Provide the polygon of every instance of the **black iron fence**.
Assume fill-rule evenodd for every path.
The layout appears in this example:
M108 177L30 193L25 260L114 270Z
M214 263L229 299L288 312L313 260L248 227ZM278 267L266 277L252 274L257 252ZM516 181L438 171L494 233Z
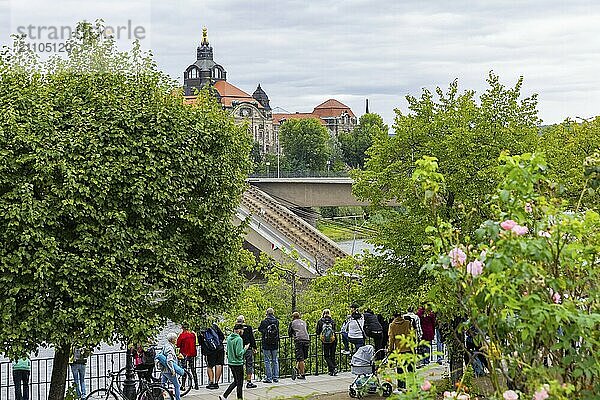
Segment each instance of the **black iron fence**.
M126 350L121 351L92 354L88 360L85 377L87 393L95 389L108 386L110 379L106 371L118 371L126 366ZM46 400L49 389L53 362L52 358L31 359L30 394L30 400ZM309 357L305 360L306 374L317 375L328 372L327 366L323 358L322 345L319 335L311 334L310 339ZM293 339L284 335L280 341L279 355L280 378L290 377L292 369L296 365ZM11 362L0 362L0 400L14 400L14 388ZM343 346L339 332L336 339L336 346L335 360L339 371L350 371L350 355L342 354ZM262 380L265 376L263 357L260 338L256 338L258 350L254 358L254 370L255 378ZM199 354L195 364L200 387L208 384L205 359ZM226 365L220 383L230 383L233 378ZM72 377L69 371L67 386L72 385Z

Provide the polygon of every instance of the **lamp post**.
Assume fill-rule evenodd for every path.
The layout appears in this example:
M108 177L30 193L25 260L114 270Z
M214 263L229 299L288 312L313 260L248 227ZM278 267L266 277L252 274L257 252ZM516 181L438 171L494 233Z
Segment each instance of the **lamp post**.
M136 394L136 382L134 378L133 358L132 349L131 345L127 345L126 360L126 378L123 384L123 393L126 398L130 400L135 400Z
M329 176L331 161L329 160L327 160L327 176Z
M270 161L269 163L268 161L265 163L267 172L267 177L271 176L269 174Z

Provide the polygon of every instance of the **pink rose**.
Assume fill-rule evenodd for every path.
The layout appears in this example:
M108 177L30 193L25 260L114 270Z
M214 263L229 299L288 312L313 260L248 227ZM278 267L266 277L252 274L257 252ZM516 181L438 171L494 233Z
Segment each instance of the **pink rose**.
M449 258L450 256L452 266L455 267L463 265L465 262L467 257L463 250L457 247L454 247L449 253Z
M527 227L523 226L516 224L518 225L512 226L514 227L510 230L518 236L520 236L528 233L529 231Z
M552 237L550 233L546 231L541 230L538 232L538 236L548 238Z
M561 301L561 295L557 292L553 294L552 298L555 304L559 304Z
M424 391L428 391L430 390L432 386L430 381L426 380L425 380L423 384L421 385L421 389Z
M482 273L483 269L483 264L478 259L467 264L466 268L467 272L468 273L475 277L479 276Z
M532 213L532 207L531 203L527 202L529 203L526 203L524 208L525 212L530 213Z
M511 230L517 224L515 221L511 220L504 220L500 225L503 229L507 230Z
M445 391L443 395L443 398L446 399L451 399L456 397L456 392L452 391L454 392Z
M542 388L534 393L534 395L533 399L536 400L544 400L548 399L549 395L546 389L547 388Z
M516 400L520 397L519 396L515 391L512 390L508 390L503 393L503 399L506 400Z

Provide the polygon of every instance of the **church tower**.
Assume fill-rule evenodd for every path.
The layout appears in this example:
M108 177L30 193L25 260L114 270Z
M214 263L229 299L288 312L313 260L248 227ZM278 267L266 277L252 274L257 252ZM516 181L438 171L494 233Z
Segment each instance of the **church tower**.
M213 57L213 49L208 40L207 28L203 27L202 40L200 44L197 48L197 60L186 69L184 73L184 93L187 97L195 95L196 90L199 90L206 85L214 85L214 83L221 80L226 82L226 71L222 66L214 62Z

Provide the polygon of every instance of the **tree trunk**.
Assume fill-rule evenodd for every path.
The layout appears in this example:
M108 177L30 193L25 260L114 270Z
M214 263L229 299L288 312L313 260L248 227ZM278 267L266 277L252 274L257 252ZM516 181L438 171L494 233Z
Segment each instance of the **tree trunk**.
M65 392L69 355L69 345L62 345L56 347L54 356L50 387L48 396L48 400L64 400Z
M464 334L457 329L461 323L461 319L457 318L452 322L451 333L449 336L449 347L448 351L449 353L450 375L451 381L453 385L461 380L464 372L463 370L464 348L463 341L464 343Z

